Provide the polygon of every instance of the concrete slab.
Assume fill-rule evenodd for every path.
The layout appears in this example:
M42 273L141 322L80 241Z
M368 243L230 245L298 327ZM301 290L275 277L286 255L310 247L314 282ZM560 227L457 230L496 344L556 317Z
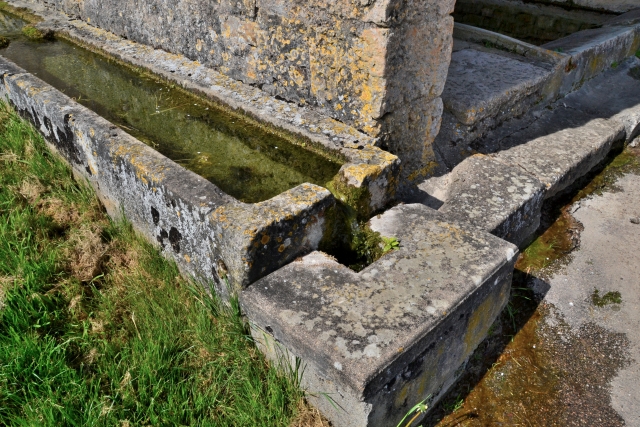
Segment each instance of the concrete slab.
M640 175L629 174L618 180L615 184L621 191L603 193L580 202L571 207L573 215L584 227L580 235L580 248L572 253L567 266L548 280L549 288L544 299L558 309L559 318L577 333L586 325L596 325L610 332L624 334L629 341L627 358L631 362L622 367L610 385L611 405L629 426L640 426L640 401L636 390L640 381L640 325L640 272L640 226L630 220L640 217ZM601 296L609 292L620 292L622 302L601 307L593 306L591 296L596 288ZM599 351L619 353L622 349L595 347ZM556 317L550 317L547 322L557 322Z
M549 135L534 139L526 143L492 155L495 159L508 165L517 165L544 183L546 187L545 197L549 198L561 192L601 162L607 155L614 143L624 140L625 136L625 130L623 125L616 121L600 119L594 119L578 127L564 129Z
M508 166L487 156L475 155L465 160L452 171L448 188L449 196L439 211L450 221L472 224L522 248L530 242L539 226L541 209L544 196L545 186L535 178L516 166Z
M442 215L422 205L400 205L371 220L371 228L383 235L397 237L402 245L359 273L350 270L324 254L315 252L267 276L242 292L239 299L244 312L253 324L254 335L271 358L295 356L301 358L305 369L301 384L310 392L312 402L337 426L395 426L412 406L430 396L431 401L437 401L454 381L469 355L482 340L491 324L507 301L517 248L472 226L448 223Z

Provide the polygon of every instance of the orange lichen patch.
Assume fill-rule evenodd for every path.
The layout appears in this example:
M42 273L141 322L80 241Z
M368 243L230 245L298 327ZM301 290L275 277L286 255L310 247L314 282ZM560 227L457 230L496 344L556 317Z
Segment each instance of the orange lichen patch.
M125 160L128 156L128 161L134 168L136 177L147 186L150 179L153 184L163 182L165 176L164 171L167 167L150 164L148 159L145 161L141 160L145 153L144 152L146 148L145 146L119 144L113 152L114 159L120 158Z
M269 236L265 234L265 235L262 236L261 241L262 244L265 245L270 242L270 236Z

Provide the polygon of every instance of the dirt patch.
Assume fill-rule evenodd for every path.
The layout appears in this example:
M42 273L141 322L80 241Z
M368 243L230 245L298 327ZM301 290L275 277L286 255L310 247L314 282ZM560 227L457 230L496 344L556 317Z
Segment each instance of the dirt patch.
M72 275L82 282L90 281L101 273L100 269L103 259L108 247L104 242L101 236L101 227L94 225L85 225L77 229L74 229L70 234L68 241L70 245L65 252L65 257L68 262L68 269Z
M15 278L11 276L0 276L0 311L4 307L4 303L5 297L7 290L7 288L15 283Z
M310 405L304 400L300 400L297 407L298 414L288 427L331 427L331 425L327 419L323 417L321 413L315 408Z

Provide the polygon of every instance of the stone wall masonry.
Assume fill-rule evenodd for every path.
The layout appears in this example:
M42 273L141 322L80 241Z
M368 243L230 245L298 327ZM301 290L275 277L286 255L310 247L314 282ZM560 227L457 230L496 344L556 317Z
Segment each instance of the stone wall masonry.
M332 117L354 126L377 139L379 144L403 160L406 177L412 172L422 174L434 166L435 158L430 146L438 131L442 105L440 98L446 78L451 53L454 0L326 0L318 1L252 0L188 1L146 0L142 2L131 0L32 0L32 4L44 4L131 40L188 57L240 81L257 86L267 93L301 105L312 105Z

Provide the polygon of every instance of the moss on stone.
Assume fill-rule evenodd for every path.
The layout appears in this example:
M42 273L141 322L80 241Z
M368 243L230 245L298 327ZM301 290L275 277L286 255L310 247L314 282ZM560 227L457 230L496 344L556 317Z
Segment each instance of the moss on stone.
M22 28L22 34L29 39L36 41L49 40L53 38L53 35L51 31L44 31L39 29L32 25L28 25Z
M0 49L8 47L10 43L10 41L8 38L1 36L0 37Z

